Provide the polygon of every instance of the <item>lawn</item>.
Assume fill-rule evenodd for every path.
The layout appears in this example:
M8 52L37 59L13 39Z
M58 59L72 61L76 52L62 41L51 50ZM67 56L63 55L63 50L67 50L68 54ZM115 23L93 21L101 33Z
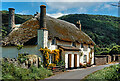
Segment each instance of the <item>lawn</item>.
M107 67L101 70L95 72L89 75L85 78L85 81L94 80L92 79L97 80L111 81L120 81L120 64L116 65L112 65L109 67Z

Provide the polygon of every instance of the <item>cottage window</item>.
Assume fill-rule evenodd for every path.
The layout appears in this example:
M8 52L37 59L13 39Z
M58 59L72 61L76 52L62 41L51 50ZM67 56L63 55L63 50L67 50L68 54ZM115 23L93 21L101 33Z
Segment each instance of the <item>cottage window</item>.
M50 41L48 41L47 46L48 44L48 48L50 48Z
M55 45L56 43L56 39L53 39L52 41L52 45Z
M84 46L83 51L87 51L88 50L87 46Z
M53 58L52 55L49 55L49 64L53 63L53 59L52 61Z
M74 42L73 41L72 46L75 46L76 48L76 43Z
M90 44L88 44L88 48L90 48Z
M84 48L83 43L81 43L81 48Z
M87 61L87 55L84 55L83 59L83 63L86 63Z

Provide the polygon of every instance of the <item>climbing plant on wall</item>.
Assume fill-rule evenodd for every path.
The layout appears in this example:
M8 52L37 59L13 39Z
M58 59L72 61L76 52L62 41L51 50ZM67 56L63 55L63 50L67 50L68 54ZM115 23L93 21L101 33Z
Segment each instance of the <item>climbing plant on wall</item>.
M57 64L58 63L60 59L60 56L59 51L60 53L59 49L54 49L56 50L52 50L51 54L54 54L54 63Z
M52 51L46 47L45 48L41 48L40 51L42 52L43 56L43 63L45 67L48 67L49 66L49 62L50 58L49 60L49 54L53 54L54 58L52 58L55 64L57 64L58 63L60 59L60 56L59 51L60 53L59 49L52 50Z
M49 50L46 46L45 48L41 48L40 51L42 52L43 56L43 63L44 67L48 67L49 63L49 55L51 51L52 50Z

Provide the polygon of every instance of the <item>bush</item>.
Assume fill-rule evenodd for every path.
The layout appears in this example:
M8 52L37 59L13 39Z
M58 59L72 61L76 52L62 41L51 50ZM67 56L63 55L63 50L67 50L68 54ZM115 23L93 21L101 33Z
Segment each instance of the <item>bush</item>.
M57 65L53 63L52 63L48 65L48 69L52 70L53 67Z
M56 65L59 66L65 66L65 62L63 61L58 62Z
M115 46L114 45L110 52L111 56L113 54L120 54L120 46L118 45Z
M38 68L34 66L31 66L30 69L26 69L16 66L15 66L11 63L6 62L2 62L2 79L43 79L47 77L52 75L53 74L52 71L48 70L47 69L42 67Z

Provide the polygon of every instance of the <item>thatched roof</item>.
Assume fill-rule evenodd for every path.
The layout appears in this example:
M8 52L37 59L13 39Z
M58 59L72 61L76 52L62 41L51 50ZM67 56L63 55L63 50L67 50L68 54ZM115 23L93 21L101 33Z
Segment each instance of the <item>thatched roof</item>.
M49 38L54 38L54 37L59 39L62 40L67 41L71 41L75 42L76 41L80 43L94 44L93 45L95 44L89 36L82 31L79 30L75 25L65 21L54 18L47 16L46 17L46 24L49 34ZM39 28L39 26L40 14L36 14L38 15L33 18L20 25L21 26L17 29L14 29L7 37L3 39L2 43L4 46L9 45L25 44L37 44L37 31ZM30 42L31 41L33 42Z

